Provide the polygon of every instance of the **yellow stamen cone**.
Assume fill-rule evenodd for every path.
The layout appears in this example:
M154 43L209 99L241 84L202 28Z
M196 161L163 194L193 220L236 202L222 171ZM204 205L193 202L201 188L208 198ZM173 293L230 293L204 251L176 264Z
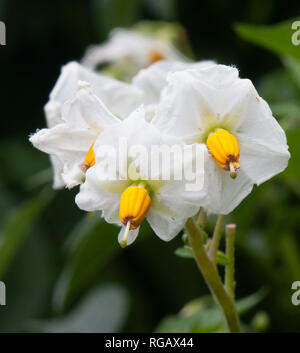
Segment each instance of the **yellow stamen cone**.
M93 150L94 142L90 147L85 157L84 163L84 167L86 171L87 170L94 165L95 165L95 155Z
M119 213L120 221L131 230L135 229L141 224L148 212L151 204L151 199L145 187L137 186L130 186L125 189L121 196L120 203ZM131 223L129 228L128 223Z
M154 50L150 52L149 57L149 65L150 65L158 61L163 60L165 59L163 54L158 51Z
M237 175L237 171L240 167L239 159L240 155L238 142L237 138L226 130L222 129L219 129L212 133L211 133L207 139L206 144L212 156L218 165L225 170L230 171L230 176L234 179Z

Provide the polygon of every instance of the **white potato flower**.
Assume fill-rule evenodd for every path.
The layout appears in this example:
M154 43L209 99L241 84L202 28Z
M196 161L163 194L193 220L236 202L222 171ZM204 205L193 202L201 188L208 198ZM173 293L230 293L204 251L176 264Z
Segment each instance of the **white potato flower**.
M258 185L284 170L287 165L290 155L287 144L285 133L275 119L268 105L258 94L250 80L239 78L239 74L236 68L220 65L213 65L203 69L189 69L171 73L168 77L168 84L152 121L161 131L179 138L186 143L198 143L206 146L206 152L209 157L205 169L205 180L208 184L208 193L206 201L201 204L210 212L218 214L229 214L251 191L254 184Z
M73 161L77 163L77 159L82 157L83 150L83 146L79 147L82 142L76 140L75 136L72 138L71 131L78 129L79 117L75 122L75 116L79 116L89 109L86 105L92 100L95 104L99 103L98 97L112 113L117 117L122 119L127 117L131 111L137 107L143 98L143 94L139 89L127 84L102 75L97 74L85 68L81 65L75 62L71 62L63 67L59 78L50 94L49 102L45 106L45 112L48 129L43 129L31 137L31 141L36 147L49 154L52 162L54 173L54 188L60 188L64 186L72 187L78 183L78 174L77 179L72 181L69 177L70 168L74 171L78 168L70 165L71 160L65 158L69 151L78 149L82 153ZM66 129L66 138L71 138L73 146L65 146L66 152L61 143L64 143L63 138L63 129ZM53 144L54 138L52 133L58 133L57 137L61 142L56 150L46 144ZM72 98L73 100L71 113L65 113L63 117L63 107L69 105ZM87 82L83 84L84 89L78 92L78 85L80 81ZM87 125L88 136L87 141L92 136ZM98 124L102 126L101 117L100 116ZM87 154L92 141L85 152ZM77 92L77 98L73 97ZM88 97L90 93L93 97ZM85 120L84 115L81 120ZM87 88L90 84L91 88Z
M176 61L170 62L163 60L161 60L146 68L141 70L133 77L132 82L133 85L141 90L143 97L143 103L146 109L146 120L149 121L153 118L157 105L160 101L163 94L164 90L168 83L167 79L169 74L175 72L188 69L203 69L217 64L213 61L207 60L196 62L184 62Z
M199 210L198 199L205 196L205 189L199 189L196 193L186 191L186 178L179 179L171 178L176 169L181 167L178 162L168 166L162 162L162 168L157 170L154 175L146 173L145 160L151 156L152 146L175 146L183 146L178 139L163 134L153 125L145 121L145 110L141 107L120 123L107 128L96 141L94 146L95 158L95 165L87 171L85 181L81 186L75 200L80 209L87 211L94 211L101 210L104 218L107 222L122 226L119 236L119 241L122 247L131 244L137 237L140 225L146 217L154 232L162 239L168 241L178 234L183 227L187 218L194 215ZM126 153L122 147L125 163L113 163L112 153L104 153L108 146L113 147L113 151L119 150L121 139L126 142ZM164 167L171 167L170 179L163 179ZM146 154L139 155L136 150L136 146L145 148ZM195 162L192 152L186 160L187 164ZM198 171L203 174L203 168ZM125 165L125 170L121 167Z
M180 61L188 61L188 59L183 55L173 46L167 42L150 35L141 34L135 31L121 28L117 28L112 31L109 40L103 44L99 45L95 45L88 48L82 60L83 65L91 69L95 69L102 64L126 61L131 61L139 68L144 68L159 60Z

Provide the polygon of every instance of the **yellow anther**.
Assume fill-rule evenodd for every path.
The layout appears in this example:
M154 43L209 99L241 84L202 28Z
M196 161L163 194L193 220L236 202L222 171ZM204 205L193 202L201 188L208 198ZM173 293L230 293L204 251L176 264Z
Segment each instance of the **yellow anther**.
M225 170L230 171L230 176L234 179L237 175L237 171L240 167L239 158L240 157L238 141L234 135L223 129L219 129L214 132L210 134L206 141L206 144L211 154L218 165Z
M152 50L149 54L149 65L150 65L158 61L162 60L166 59L165 58L163 54L156 50Z
M130 186L125 189L121 196L119 213L120 221L125 225L126 225L128 229L132 230L137 228L141 224L148 212L151 203L151 199L145 187L139 186ZM128 227L128 222L130 224Z
M89 149L85 157L84 164L85 172L87 170L95 164L95 155L93 149L94 144L93 142Z

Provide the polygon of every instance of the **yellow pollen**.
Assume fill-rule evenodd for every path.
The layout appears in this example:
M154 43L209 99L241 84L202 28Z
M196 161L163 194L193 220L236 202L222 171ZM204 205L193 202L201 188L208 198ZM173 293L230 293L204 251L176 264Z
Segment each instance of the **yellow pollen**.
M230 171L230 176L234 179L237 175L237 171L240 167L239 159L240 155L238 142L237 138L226 130L222 129L219 129L214 132L210 134L206 141L206 144L211 154L218 165L225 170Z
M148 212L151 204L151 199L145 187L139 186L130 186L125 189L121 195L119 213L120 220L128 229L132 230L137 228L141 224Z
M85 157L84 164L85 171L86 171L95 164L95 155L93 149L94 144L93 142L89 149Z
M158 61L163 60L165 59L164 55L158 51L154 50L152 50L149 54L149 65L150 65Z

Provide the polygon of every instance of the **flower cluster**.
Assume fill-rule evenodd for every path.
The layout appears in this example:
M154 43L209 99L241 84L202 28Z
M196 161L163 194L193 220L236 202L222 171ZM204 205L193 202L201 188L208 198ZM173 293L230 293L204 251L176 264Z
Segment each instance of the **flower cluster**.
M80 190L76 197L76 204L84 211L100 211L107 222L121 226L119 241L122 246L132 244L145 217L156 234L163 240L170 240L180 232L188 218L195 215L201 207L208 212L219 214L228 214L251 192L254 184L258 185L285 169L290 156L284 132L275 119L268 105L259 95L250 80L240 78L237 68L217 64L213 61L189 62L169 46L137 34L119 30L113 33L111 41L101 47L91 49L83 59L83 65L73 62L64 67L45 107L46 118L48 127L33 134L29 139L35 147L50 155L54 171L54 188L65 187L70 188L80 185ZM142 68L128 84L92 71L102 61L123 59L132 54ZM162 157L161 166L153 173L145 173L145 167L153 155L153 146L171 151L167 160ZM195 169L194 188L187 187L191 180L185 172L177 179L178 171L186 168ZM118 163L112 153L119 150ZM120 148L120 141L126 142L126 148ZM146 154L140 155L141 147ZM201 151L201 156L194 151Z

